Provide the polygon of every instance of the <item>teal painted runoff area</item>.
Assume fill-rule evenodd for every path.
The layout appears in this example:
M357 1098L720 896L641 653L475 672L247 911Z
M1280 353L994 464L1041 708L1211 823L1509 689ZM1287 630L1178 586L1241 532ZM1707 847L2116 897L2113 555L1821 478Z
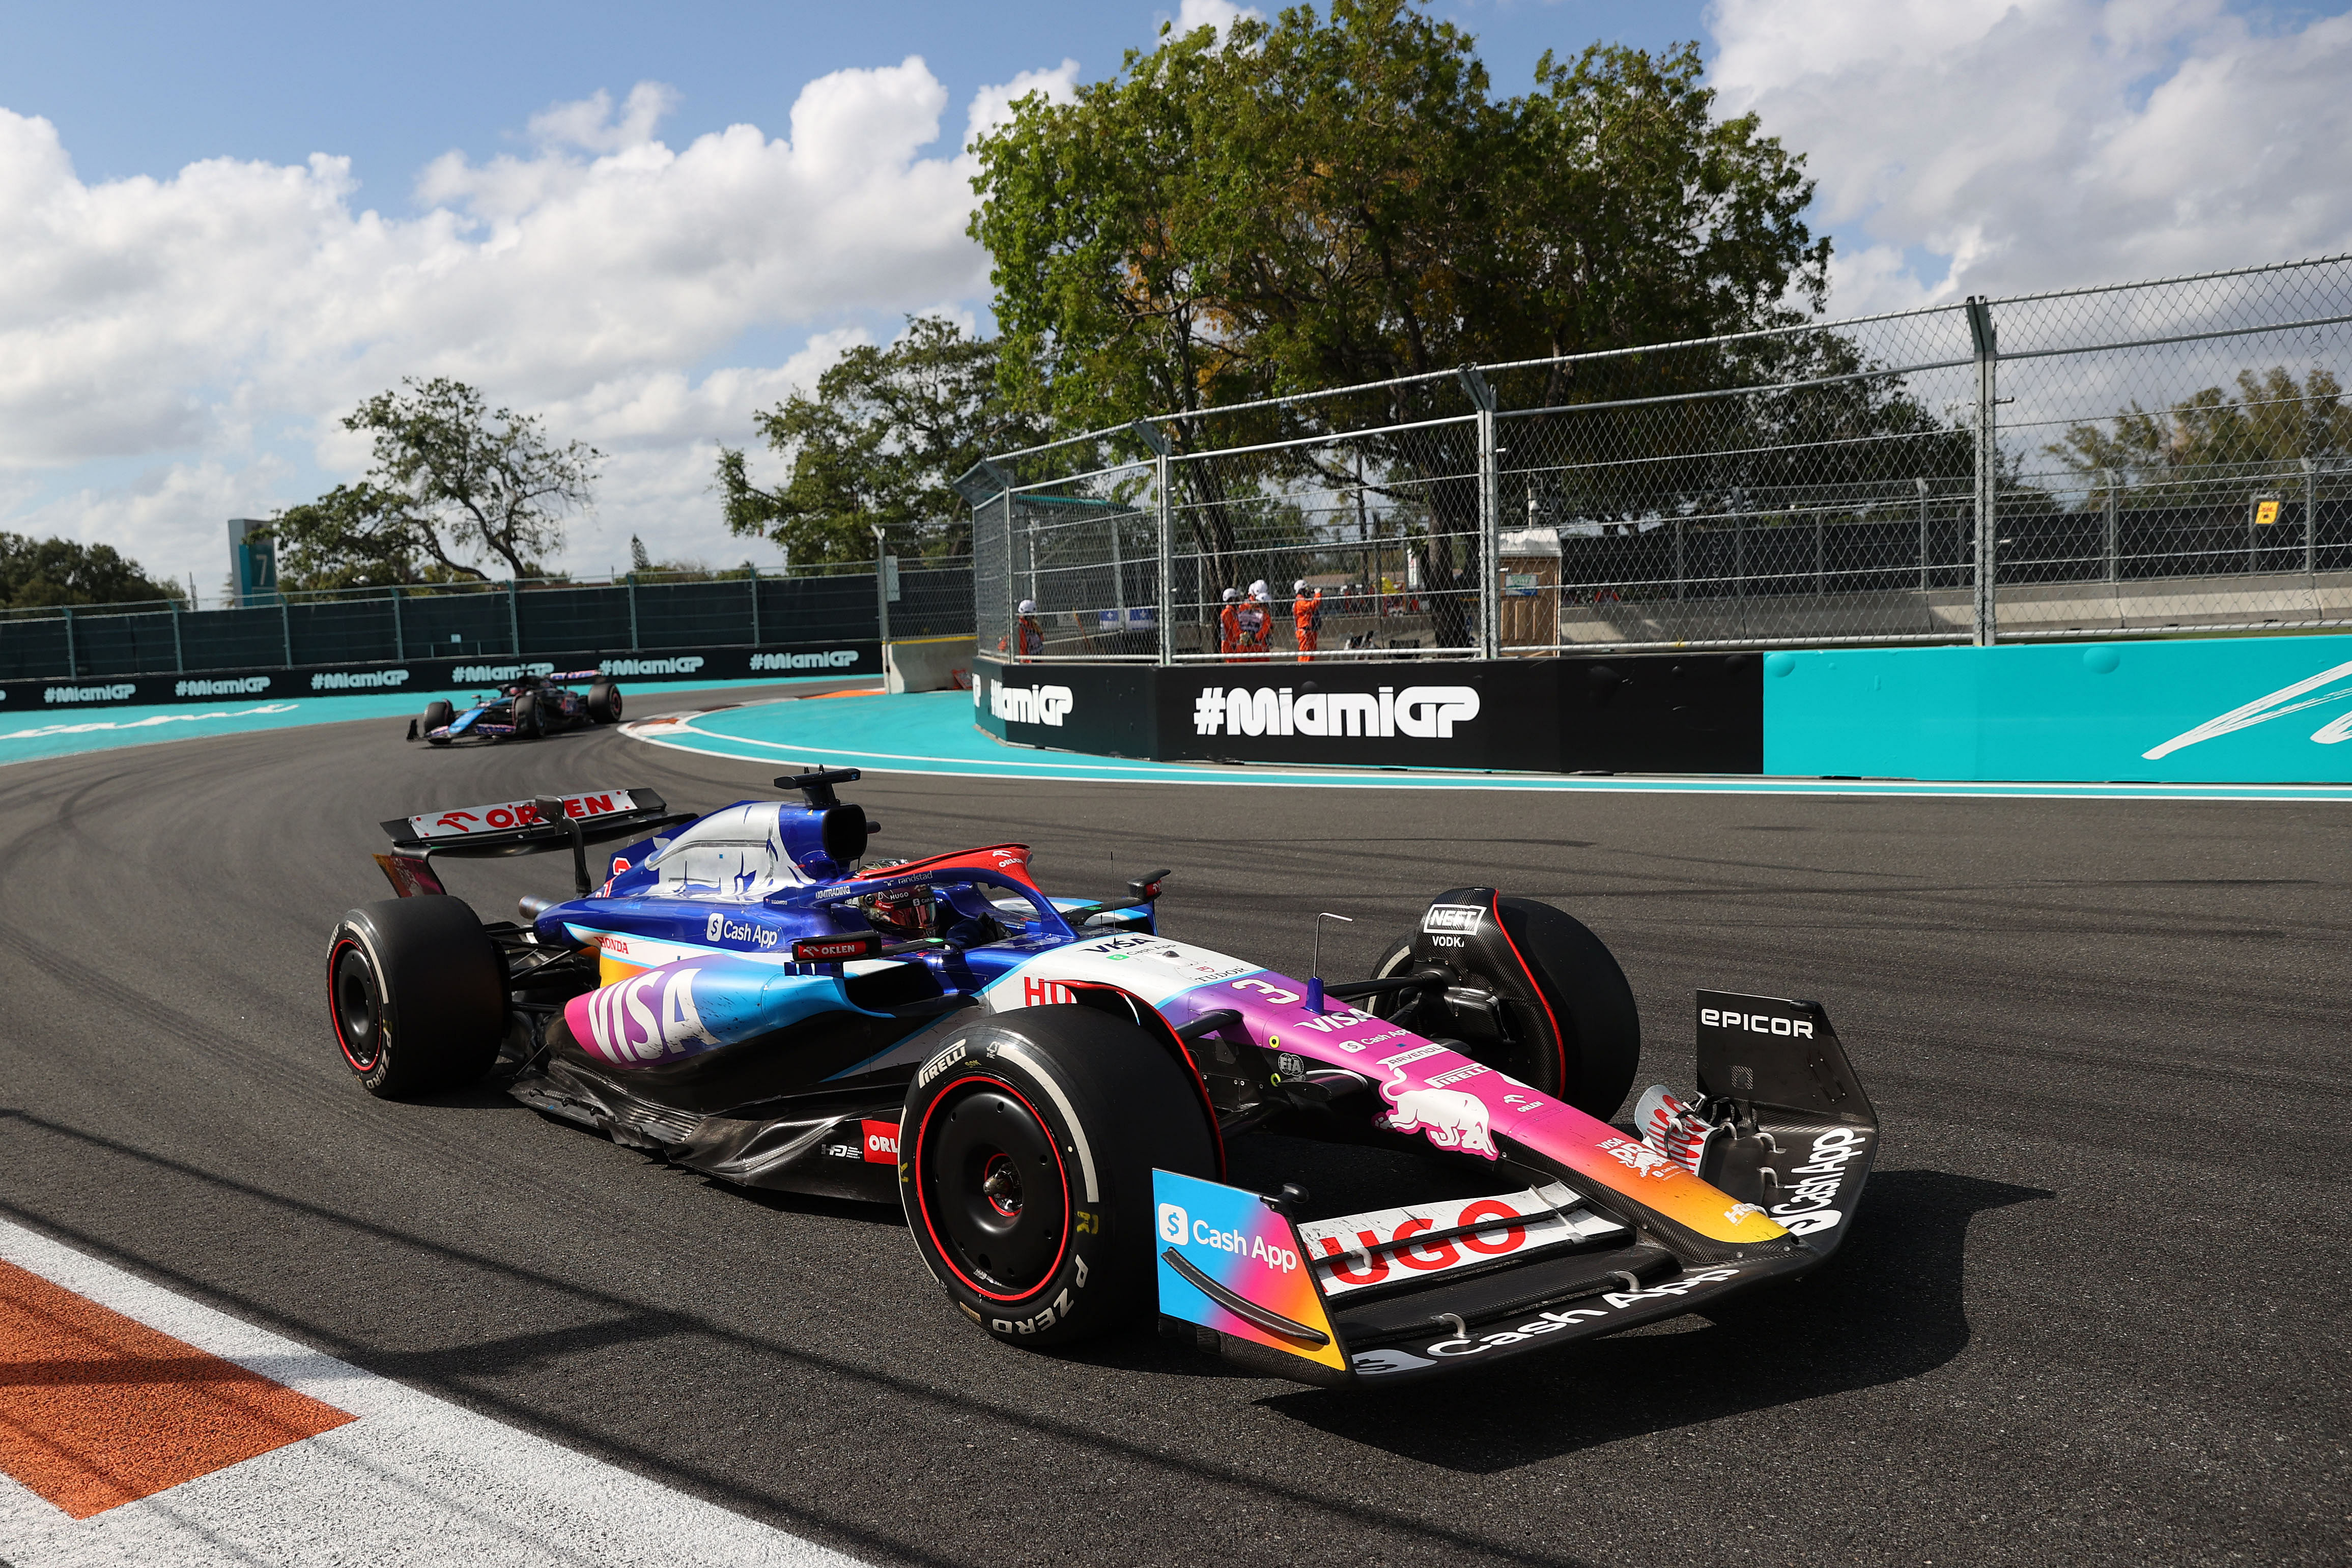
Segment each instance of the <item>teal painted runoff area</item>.
M824 764L891 772L1021 779L1287 788L1865 796L1937 796L1968 798L2157 798L2261 801L2352 800L2352 787L2255 785L2141 785L1934 782L1722 777L1590 777L1138 761L1003 745L976 728L969 694L950 693L769 700L669 720L634 721L625 727L634 738L688 752L776 767Z
M1808 651L1772 653L1764 661L1766 773L1920 779L2263 784L2352 782L2352 638L2323 635L1965 647Z
M419 716L429 694L366 693L277 700L234 698L211 702L147 706L0 709L0 764L109 748L236 733L373 718L404 719ZM778 687L799 684L794 677L768 676L731 681L624 682L624 692L635 706L646 706L645 699L665 690L714 690L733 687Z

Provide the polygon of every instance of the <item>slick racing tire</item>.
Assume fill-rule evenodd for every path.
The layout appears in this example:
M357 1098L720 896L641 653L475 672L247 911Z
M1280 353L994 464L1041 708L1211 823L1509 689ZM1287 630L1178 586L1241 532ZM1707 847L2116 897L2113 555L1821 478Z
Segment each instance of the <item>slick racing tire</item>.
M592 722L598 725L608 725L619 722L623 710L622 697L618 688L610 682L599 680L591 686L586 698L587 713Z
M327 966L331 1027L344 1061L370 1093L390 1098L461 1086L478 1080L494 1064L505 1028L505 965L474 911L455 896L423 895L373 903L347 912L332 935Z
M1622 970L1602 941L1579 921L1546 903L1506 896L1496 900L1504 929L1535 982L1532 994L1524 978L1489 970L1488 961L1475 954L1442 965L1463 985L1496 996L1510 1038L1469 1040L1467 1054L1604 1122L1622 1106L1637 1070L1641 1039L1637 1006ZM1433 1039L1468 1034L1443 998L1427 990L1412 1006L1372 1002L1370 1009ZM1413 966L1411 937L1393 943L1382 955L1373 977L1382 979L1405 973Z
M429 732L450 724L454 717L454 708L448 701L437 699L427 704L419 727L432 744L445 746L448 744L447 737L433 737Z
M525 693L514 700L510 712L515 736L519 738L540 738L545 731L535 693Z
M1191 1084L1168 1051L1135 1025L1088 1007L1047 1005L994 1016L957 1030L922 1067L904 1105L900 1182L906 1215L923 1260L959 1308L999 1340L1037 1348L1067 1343L1128 1322L1152 1304L1156 1272L1152 1174L1155 1167L1208 1178L1216 1173L1212 1133Z

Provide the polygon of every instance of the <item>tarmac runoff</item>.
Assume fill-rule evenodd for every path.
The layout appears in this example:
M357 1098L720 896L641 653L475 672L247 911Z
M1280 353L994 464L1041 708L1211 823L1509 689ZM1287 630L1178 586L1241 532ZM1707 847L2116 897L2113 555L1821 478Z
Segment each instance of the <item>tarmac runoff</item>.
M158 1565L468 1563L506 1565L848 1568L857 1561L387 1380L170 1292L24 1228L0 1221L0 1542L10 1568L148 1568Z
M779 765L856 766L871 771L994 779L1298 788L1800 796L2160 800L2352 803L2352 785L2048 783L1818 779L1749 776L1545 775L1396 768L1363 769L1258 764L1170 763L1053 752L998 741L972 723L972 700L964 691L889 695L863 693L830 694L836 701L783 697L686 714L654 715L623 724L623 733L642 742L700 755Z
M275 700L84 709L35 708L14 713L0 708L0 765L38 758L236 733L381 717L415 718L436 696L455 701L467 693L421 691L411 693L377 692ZM727 681L685 679L661 682L624 681L625 698L640 699L644 694L664 691L767 688L795 684L795 676L765 676Z

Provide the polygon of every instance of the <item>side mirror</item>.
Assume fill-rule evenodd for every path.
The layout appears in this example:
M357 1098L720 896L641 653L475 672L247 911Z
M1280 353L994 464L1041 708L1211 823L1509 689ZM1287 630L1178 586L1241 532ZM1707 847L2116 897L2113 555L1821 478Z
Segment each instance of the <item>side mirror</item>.
M1163 868L1139 879L1127 883L1127 889L1136 904L1152 904L1161 895L1163 879L1172 873L1171 869Z
M592 886L585 857L585 838L578 823L570 818L562 798L539 797L532 800L533 809L541 825L557 825L567 831L572 846L575 877L575 896L586 897Z

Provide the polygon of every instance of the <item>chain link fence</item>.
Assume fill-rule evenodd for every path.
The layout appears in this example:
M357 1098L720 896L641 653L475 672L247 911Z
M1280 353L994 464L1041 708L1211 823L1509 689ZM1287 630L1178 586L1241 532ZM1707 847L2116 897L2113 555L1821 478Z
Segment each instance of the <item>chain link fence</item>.
M0 611L0 679L90 678L329 664L396 664L417 659L525 658L561 653L656 653L668 650L971 634L976 597L971 560L960 557L897 560L895 598L878 595L873 565L780 575L748 569L704 573L635 573L608 581L535 580L278 594L268 605L190 612L177 601Z
M2352 411L2342 400L2352 327L2352 258L2336 257L2132 285L2020 296L1708 340L1469 370L1192 414L1167 415L988 460L961 481L975 518L975 617L982 647L1042 658L1180 661L1975 641L2352 626Z

